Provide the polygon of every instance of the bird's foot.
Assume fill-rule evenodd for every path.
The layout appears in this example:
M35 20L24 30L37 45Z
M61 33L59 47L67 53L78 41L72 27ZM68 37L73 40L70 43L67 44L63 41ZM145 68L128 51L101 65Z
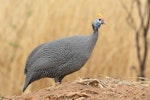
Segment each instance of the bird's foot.
M55 83L55 86L57 86L61 84L62 83L59 82Z

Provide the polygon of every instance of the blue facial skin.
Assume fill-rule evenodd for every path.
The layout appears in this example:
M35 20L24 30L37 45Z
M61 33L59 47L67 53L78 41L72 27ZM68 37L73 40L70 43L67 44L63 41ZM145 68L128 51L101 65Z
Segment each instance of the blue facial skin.
M97 18L94 23L96 24L95 27L98 28L100 27L101 23L101 19Z

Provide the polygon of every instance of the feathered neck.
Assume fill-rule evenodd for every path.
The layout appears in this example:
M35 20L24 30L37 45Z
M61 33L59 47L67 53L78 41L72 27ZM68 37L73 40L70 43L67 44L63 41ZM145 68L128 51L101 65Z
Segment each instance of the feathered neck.
M96 32L98 35L98 29L100 28L95 27L92 23L92 27L95 34Z
M93 23L92 25L93 29L93 34L90 35L90 39L89 46L90 48L88 49L92 52L93 49L95 45L98 38L98 28L94 27Z

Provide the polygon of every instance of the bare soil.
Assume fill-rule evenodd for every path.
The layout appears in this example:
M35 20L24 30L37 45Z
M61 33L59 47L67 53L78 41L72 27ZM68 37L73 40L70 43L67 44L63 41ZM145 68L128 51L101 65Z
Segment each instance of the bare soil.
M1 97L2 100L150 100L150 86L149 81L142 82L138 82L122 81L117 79L113 79L108 77L106 78L101 80L97 79L81 79L74 82L70 82L61 84L47 88L40 90L27 94L23 94L19 96L7 97Z

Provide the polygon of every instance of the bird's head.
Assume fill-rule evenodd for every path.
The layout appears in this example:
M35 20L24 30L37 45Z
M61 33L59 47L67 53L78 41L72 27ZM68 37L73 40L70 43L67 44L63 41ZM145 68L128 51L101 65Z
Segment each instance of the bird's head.
M93 28L94 31L99 29L102 24L106 24L106 23L103 18L101 14L99 12L98 16L99 17L95 19L92 24Z

